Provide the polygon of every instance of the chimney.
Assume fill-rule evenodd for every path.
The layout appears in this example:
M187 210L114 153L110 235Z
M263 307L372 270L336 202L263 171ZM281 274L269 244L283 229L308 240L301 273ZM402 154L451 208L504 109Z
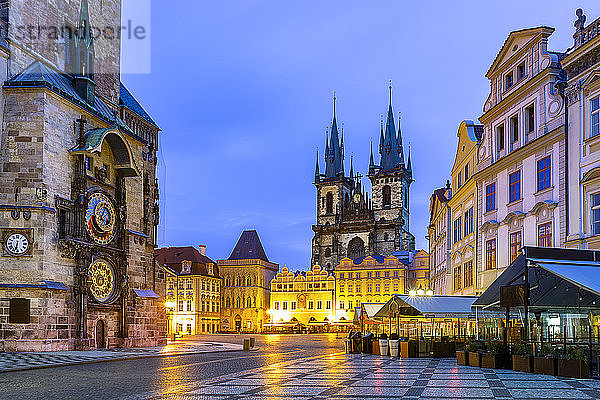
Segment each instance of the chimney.
M198 246L200 254L204 256L205 256L206 250L206 245L200 245Z

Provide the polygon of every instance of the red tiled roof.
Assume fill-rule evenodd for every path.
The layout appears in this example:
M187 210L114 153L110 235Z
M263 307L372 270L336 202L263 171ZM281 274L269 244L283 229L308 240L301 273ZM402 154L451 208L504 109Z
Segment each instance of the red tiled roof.
M218 277L219 275L217 263L206 256L201 254L198 249L190 246L184 247L174 247L160 248L155 250L155 257L158 263L167 267L177 274L181 274L181 265L182 261L192 261L192 275L197 275L212 276ZM213 275L208 275L207 264L213 264Z

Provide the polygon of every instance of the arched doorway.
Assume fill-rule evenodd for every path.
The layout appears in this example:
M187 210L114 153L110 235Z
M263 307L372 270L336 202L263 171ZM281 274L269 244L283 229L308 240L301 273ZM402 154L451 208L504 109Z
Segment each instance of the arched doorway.
M101 348L105 348L105 324L103 320L98 320L96 324L95 334L96 344L96 348L101 349Z
M361 238L357 237L355 237L349 242L348 247L348 258L352 259L353 260L364 256L365 254L365 247L364 242Z
M240 332L242 327L242 319L240 315L238 315L240 314L236 315L234 319L235 327L235 331Z

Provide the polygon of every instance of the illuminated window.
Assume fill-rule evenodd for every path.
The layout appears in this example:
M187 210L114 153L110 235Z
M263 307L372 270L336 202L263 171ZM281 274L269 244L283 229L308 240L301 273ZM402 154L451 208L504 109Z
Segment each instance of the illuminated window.
M375 284L375 292L378 292L376 293L380 292L380 284Z
M274 302L274 308L275 310L279 310L280 309L280 305L279 301L275 301L277 302Z
M184 304L183 300L179 300L178 303L178 311L183 312L184 308Z
M292 301L290 307L291 310L296 310L297 305L296 301Z
M541 247L552 247L552 226L550 222L546 223L538 226L538 246Z
M473 233L473 208L470 208L464 215L464 235L465 237Z
M343 310L345 309L344 306L345 305L343 301L342 300L339 304L339 309Z
M454 290L457 291L461 289L462 280L461 265L457 265L459 266L454 267Z
M345 286L342 284L340 284L339 287L339 292L341 293L345 292L344 291Z
M387 283L385 284L384 285L384 290L385 292L389 292L389 284Z
M496 267L496 239L491 239L486 242L486 269L488 270L495 269Z
M591 209L592 219L591 217L592 223L592 229L593 235L600 235L600 193L596 193L591 195L591 203L592 205Z
M362 285L358 284L356 286L356 291L357 293L361 292L361 286Z
M288 305L287 301L283 301L285 302L282 302L282 310L286 310L288 309Z
M329 301L326 301L326 308L327 310L331 309L331 301L327 300Z
M322 308L322 300L321 302L320 300L316 302L317 310L321 310Z
M473 265L472 261L469 261L464 264L464 287L467 288L472 286L473 284Z
M313 310L314 308L314 302L312 301L308 301L308 308L309 310Z
M367 284L367 293L371 293L372 291L372 286L371 284Z
M522 236L520 231L516 232L514 232L510 234L510 262L512 263L520 254L520 250L522 246L522 242L521 238Z

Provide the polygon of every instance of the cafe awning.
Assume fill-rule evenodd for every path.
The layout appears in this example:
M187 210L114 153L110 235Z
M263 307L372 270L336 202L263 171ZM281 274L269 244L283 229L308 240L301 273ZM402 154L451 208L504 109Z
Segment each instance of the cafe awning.
M522 254L509 265L506 269L488 288L473 305L485 309L500 309L500 293L501 287L525 283L525 272L528 265L528 280L530 287L529 305L532 311L558 311L562 310L583 311L600 308L600 252L596 251L531 247L525 247Z
M476 296L454 296L444 295L424 296L394 295L375 315L375 317L392 317L396 314L400 316L420 316L430 318L465 317L473 315L472 306L477 298Z

